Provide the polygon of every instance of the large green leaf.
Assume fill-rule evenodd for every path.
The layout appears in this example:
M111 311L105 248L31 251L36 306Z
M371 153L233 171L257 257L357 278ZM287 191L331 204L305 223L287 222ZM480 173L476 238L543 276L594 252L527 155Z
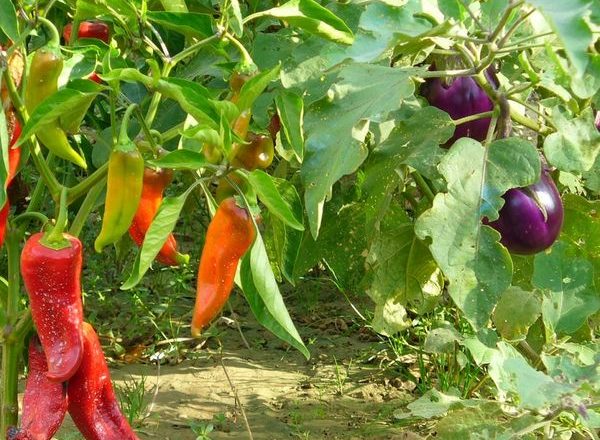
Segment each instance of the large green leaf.
M243 257L239 271L239 278L242 289L253 313L261 325L262 325L278 337L296 348L308 359L310 355L293 323L285 305L272 270L261 235L258 233L255 241L250 251Z
M590 107L579 116L573 119L567 119L557 108L553 113L553 119L558 131L546 137L544 144L544 153L549 162L562 170L584 175L591 182L587 183L593 187L598 186L597 169L593 167L600 152L600 134L594 127L594 115Z
M564 208L564 222L560 237L561 241L568 243L572 249L577 249L577 255L589 261L594 266L594 286L600 286L600 234L596 233L600 230L600 218L597 213L600 212L600 201L596 200L587 200L583 197L573 194L566 194L562 197Z
M590 6L592 5L592 0L571 0L564 2L553 0L528 0L529 3L540 9L543 14L560 39L563 44L568 57L575 68L576 73L579 77L585 72L588 62L587 50L593 39L591 30L586 20L586 16L591 12Z
M574 386L554 381L552 377L534 369L512 346L504 342L500 342L491 360L488 370L490 376L496 385L500 393L513 398L518 407L535 410L542 410L560 404L565 394L575 390Z
M298 161L302 162L304 154L304 134L303 130L304 108L304 103L301 97L291 92L283 91L276 98L277 113L280 119L281 129L281 141L288 145Z
M498 140L485 149L476 141L463 137L457 141L440 163L439 169L447 182L448 192L437 194L432 207L417 219L415 230L418 237L431 240L430 251L449 281L448 292L469 321L476 328L485 327L497 300L510 284L512 276L512 263L507 250L498 243L499 235L495 230L482 225L481 218L485 216L492 220L496 218L503 203L501 196L510 188L525 186L539 180L540 166L538 154L534 146L523 140L515 138Z
M549 253L539 253L535 258L533 280L534 285L544 293L542 308L542 314L545 326L559 335L574 333L583 325L588 317L600 310L600 297L593 282L593 266L588 260L574 257L572 247L559 240Z
M322 216L323 204L333 184L343 176L354 172L366 158L367 152L362 142L367 134L369 119L399 108L403 100L413 95L414 86L411 76L418 73L421 69L401 69L375 65L353 64L342 69L336 82L330 89L326 96L310 106L305 116L306 144L305 158L301 170L301 175L305 188L305 204L311 232L315 238L318 234Z
M493 321L498 331L505 340L514 341L525 339L530 326L536 321L541 313L541 300L533 293L524 291L517 287L511 287L502 294L493 314Z
M442 292L443 286L443 278L441 272L424 243L416 238L413 225L403 209L398 203L393 203L385 213L377 234L370 248L367 263L372 278L367 292L376 304L376 316L379 311L383 314L374 324L374 329L379 333L391 335L405 328L407 324L400 307L409 308L418 313L425 313L432 310ZM399 308L399 313L389 313L395 308ZM400 321L393 321L400 316Z

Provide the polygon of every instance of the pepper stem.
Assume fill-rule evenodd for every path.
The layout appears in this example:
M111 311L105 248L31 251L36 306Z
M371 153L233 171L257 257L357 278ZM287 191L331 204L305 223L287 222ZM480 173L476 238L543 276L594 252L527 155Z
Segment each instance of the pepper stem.
M132 112L137 108L137 104L132 104L126 109L120 129L118 143L120 144L129 141L130 139L128 135L128 128L129 122L131 118Z
M54 226L50 231L46 233L40 241L44 246L57 250L65 248L70 246L70 241L66 239L63 233L68 223L67 196L67 189L63 187L60 198L59 213Z
M40 16L38 19L39 21L44 27L48 32L50 38L46 45L53 47L60 47L60 35L58 31L52 22L45 18Z

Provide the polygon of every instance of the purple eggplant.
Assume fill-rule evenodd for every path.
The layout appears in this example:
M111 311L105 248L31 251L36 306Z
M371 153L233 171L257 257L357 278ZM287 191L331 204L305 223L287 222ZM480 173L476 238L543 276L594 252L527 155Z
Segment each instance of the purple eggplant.
M432 105L448 113L453 120L492 110L494 106L493 102L482 88L470 77L460 77L447 84L440 78L428 79L422 88L421 93L428 101ZM444 146L449 148L458 138L467 137L482 141L486 138L491 119L484 118L462 124L457 126L453 136ZM495 86L499 85L492 68L485 73L490 81Z
M596 114L595 121L595 125L598 131L600 131L600 109Z
M534 254L546 249L552 245L559 235L563 221L563 205L556 186L547 169L543 169L540 180L536 183L527 187L511 189L503 195L505 203L499 213L499 218L495 221L487 224L497 230L501 235L501 243L511 252L518 254Z

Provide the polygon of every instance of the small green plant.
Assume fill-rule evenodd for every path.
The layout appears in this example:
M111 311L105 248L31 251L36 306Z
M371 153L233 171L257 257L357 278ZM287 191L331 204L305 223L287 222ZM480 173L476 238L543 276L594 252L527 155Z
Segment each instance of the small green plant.
M205 421L191 421L190 426L191 430L197 435L196 440L210 440L209 434L214 430L214 426L212 423Z
M115 384L116 391L120 404L122 410L125 414L130 424L139 426L149 414L147 412L148 402L146 398L146 376L140 376L139 380L132 377L121 384Z

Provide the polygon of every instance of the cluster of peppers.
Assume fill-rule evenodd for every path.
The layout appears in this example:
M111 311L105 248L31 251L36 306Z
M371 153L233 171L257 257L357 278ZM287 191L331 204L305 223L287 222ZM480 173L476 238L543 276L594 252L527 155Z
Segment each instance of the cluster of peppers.
M84 321L81 294L82 245L78 238L64 232L67 222L66 191L62 191L60 205L60 212L53 229L32 235L26 242L21 255L21 271L37 333L29 342L29 366L20 427L10 427L7 433L8 440L29 439L51 439L59 428L67 411L85 438L95 440L138 439L120 410L112 386L109 372L98 337L92 326ZM116 243L127 231L135 243L140 246L162 202L164 191L172 179L172 171L145 167L144 158L127 133L128 122L136 106L132 104L125 112L117 142L109 156L106 195L102 227L93 247L100 253L105 246ZM254 220L247 209L239 206L233 197L228 196L221 201L209 226L198 269L197 293L191 327L193 336L199 336L202 329L212 321L227 301L232 289L239 260L251 246L256 236ZM45 99L57 90L57 81L62 69L62 59L55 37L47 46L36 51L32 59L29 84L25 94L26 106L30 112ZM235 134L248 142L235 145L236 152L232 159L237 165L248 169L267 168L273 159L273 141L265 136L247 133L251 111L245 110L234 124ZM47 126L35 133L39 140L56 155L86 168L85 159L69 145L65 134L59 126ZM171 233L156 256L158 262L173 266L187 263L189 257L178 252L175 237ZM108 41L108 33L96 33L107 27L82 23L79 29L79 38L93 37ZM7 186L16 174L21 148L10 148ZM3 238L9 208L8 201L0 213L0 239ZM12 132L11 147L18 141L21 127L17 124ZM69 41L71 30L68 26L64 32L64 39ZM257 155L254 161L250 162L251 155Z
M500 242L510 251L517 254L534 254L550 247L559 236L563 221L563 207L559 192L550 174L550 171L542 157L542 169L539 181L525 188L512 188L503 195L504 203L497 220L489 222L484 218L484 223L497 230L501 236ZM455 120L493 110L494 104L483 88L472 77L460 77L449 82L439 78L428 79L420 91L430 104L448 113L454 121ZM444 147L450 148L458 138L467 137L482 141L486 140L491 121L489 117L468 121L457 126L453 135ZM495 89L499 86L494 70L490 68L485 75L488 82Z

